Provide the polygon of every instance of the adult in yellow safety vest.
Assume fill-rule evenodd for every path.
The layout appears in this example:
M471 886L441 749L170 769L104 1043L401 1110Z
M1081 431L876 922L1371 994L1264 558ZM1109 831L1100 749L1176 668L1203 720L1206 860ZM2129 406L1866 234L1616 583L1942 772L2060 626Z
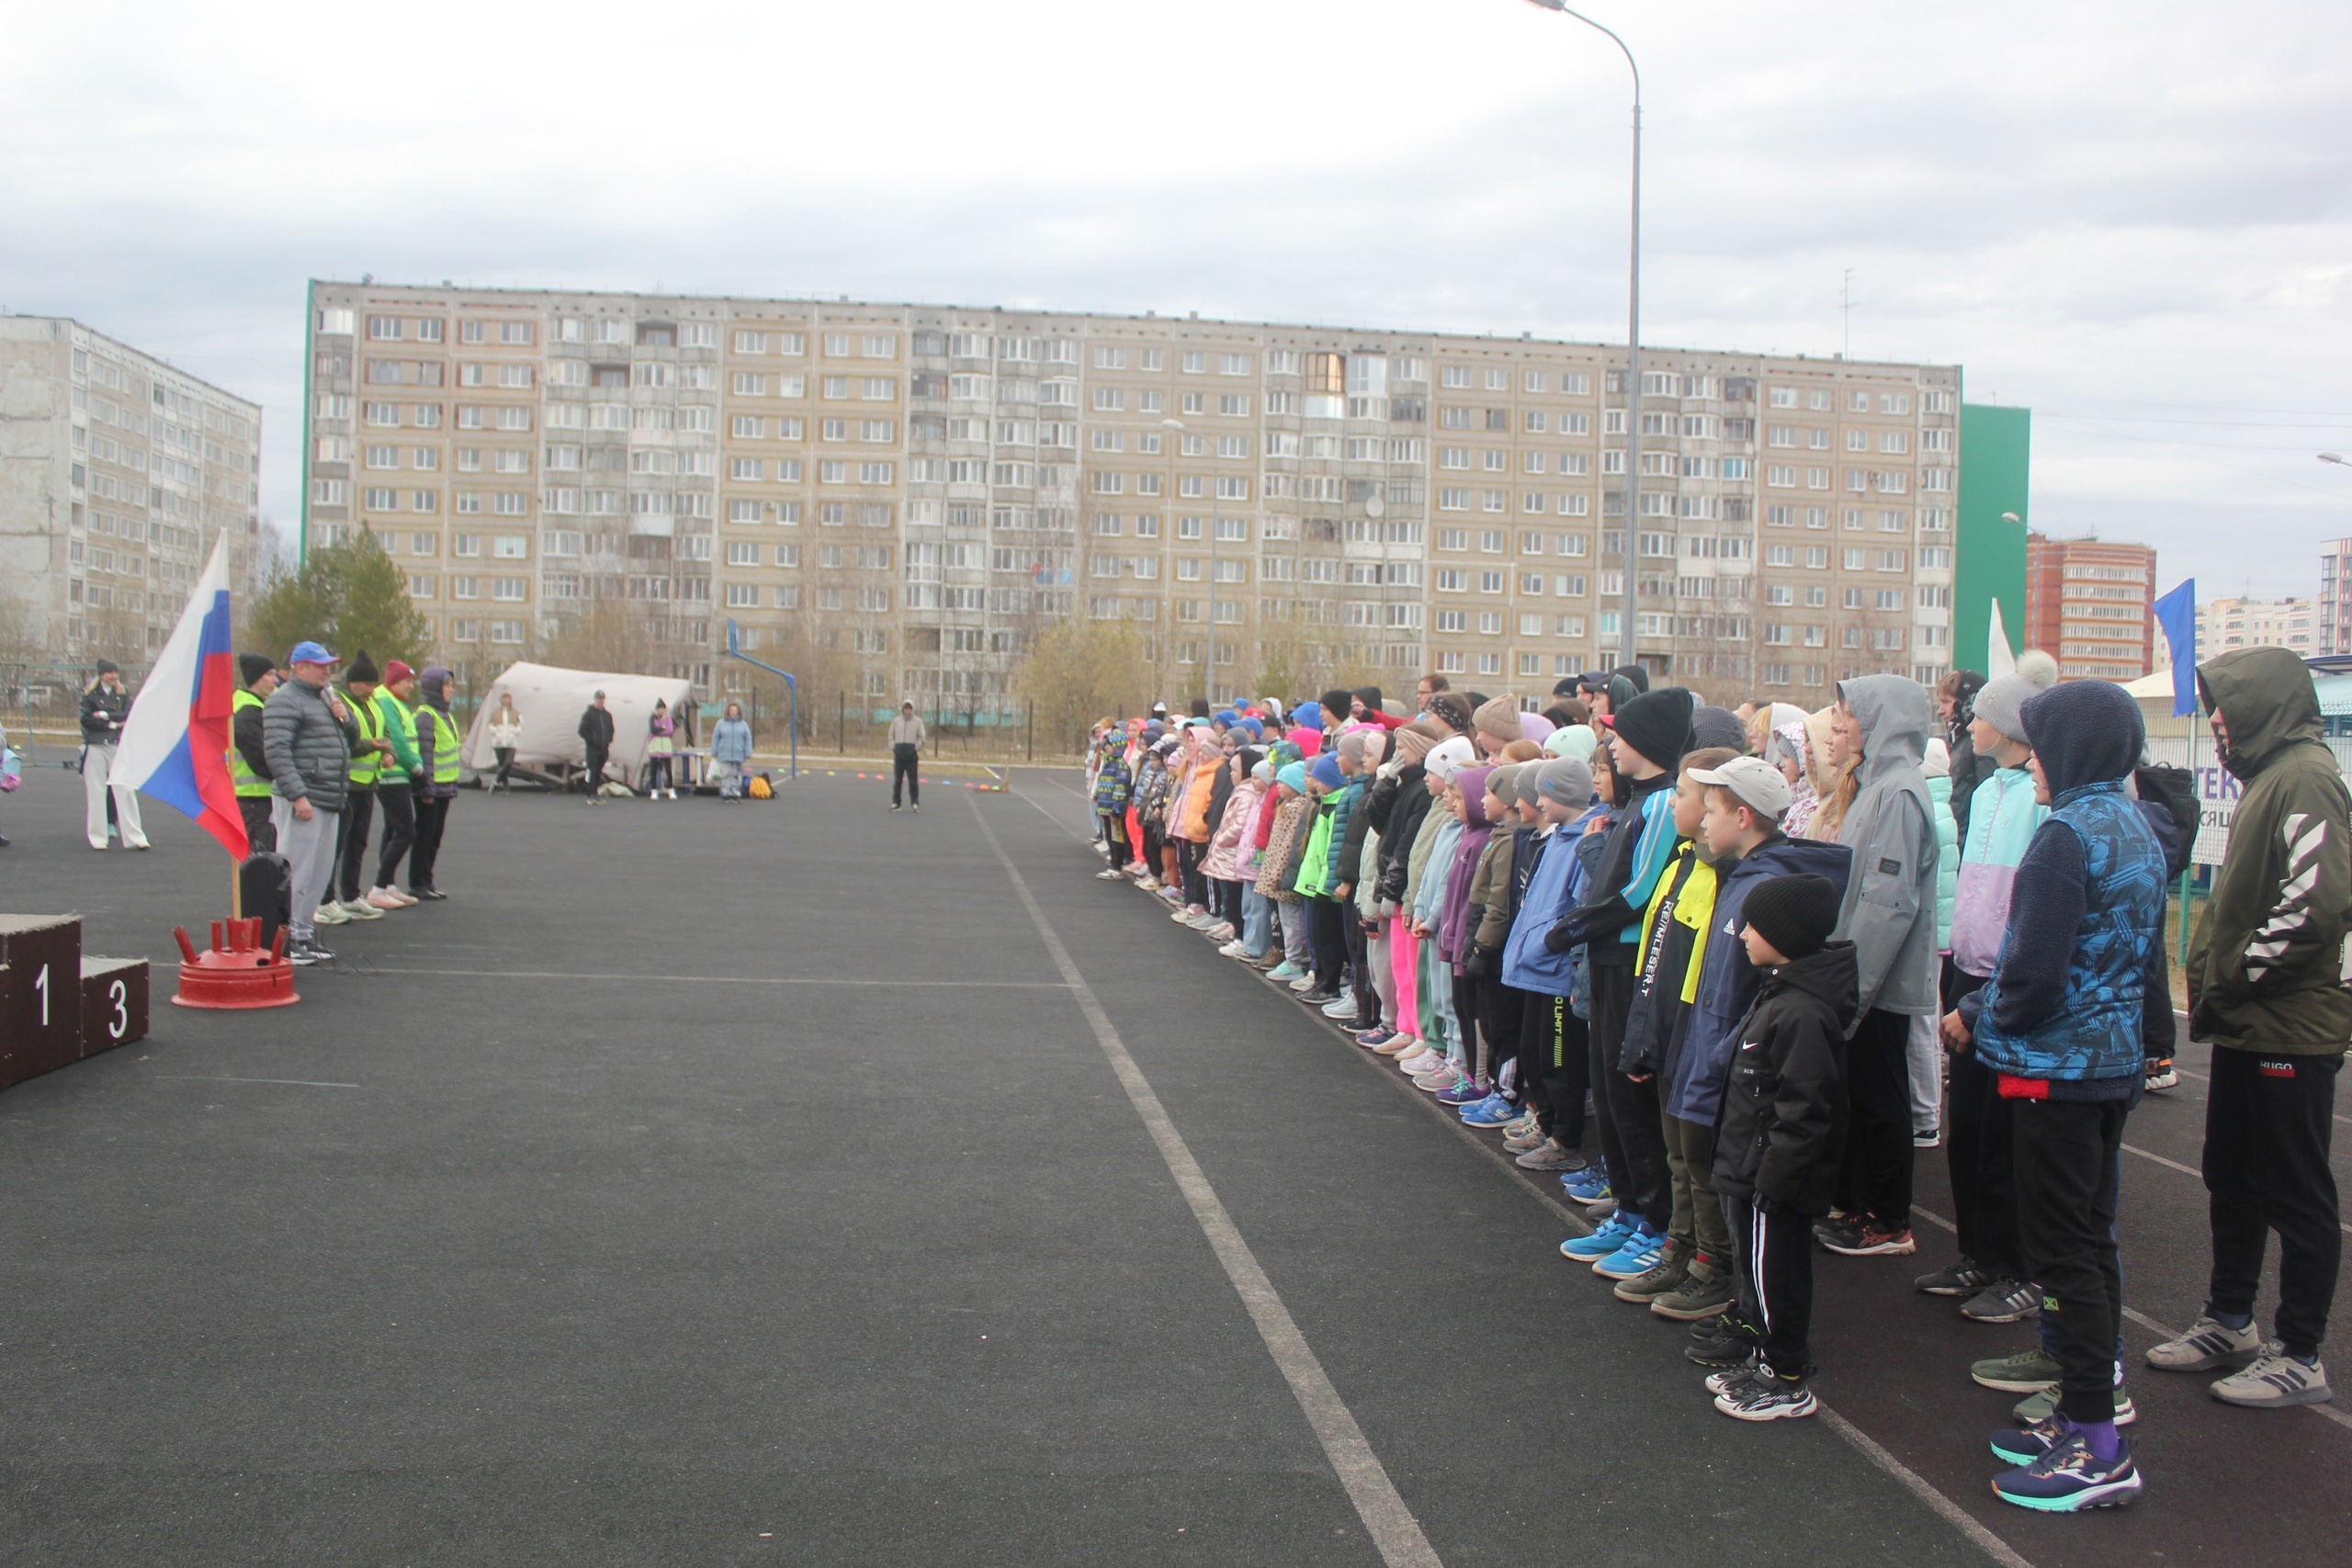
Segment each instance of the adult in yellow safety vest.
M273 662L266 655L247 653L237 656L242 684L232 696L232 744L226 758L239 808L247 831L250 855L275 852L276 836L271 816L272 781L264 752L263 705L280 681Z
M384 822L375 883L365 897L369 905L383 910L407 908L419 901L399 888L396 880L400 866L415 842L414 789L424 772L414 717L409 706L415 686L414 671L397 658L384 666L384 680L370 699L382 721L382 736L390 748L389 758L379 768L375 802Z
M345 671L346 693L358 733L349 767L345 804L340 816L335 879L315 919L329 920L329 907L347 919L379 919L385 910L368 900L359 878L368 850L377 784L393 748L385 737L386 718L373 700L379 684L379 671L369 655L361 649Z
M454 802L461 773L462 731L450 708L451 671L438 666L425 669L417 682L422 699L414 707L418 749L429 767L426 779L415 788L417 835L411 863L408 893L419 898L439 902L447 896L435 886L434 875L450 807Z

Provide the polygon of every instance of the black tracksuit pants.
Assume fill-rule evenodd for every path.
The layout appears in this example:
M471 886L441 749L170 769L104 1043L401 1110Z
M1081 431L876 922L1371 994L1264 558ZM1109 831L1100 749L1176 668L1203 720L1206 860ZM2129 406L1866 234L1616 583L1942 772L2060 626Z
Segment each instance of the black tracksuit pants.
M1522 1050L1522 1029L1527 1001L1525 993L1506 985L1493 969L1498 969L1502 961L1499 953L1492 957L1490 972L1476 977L1478 1017L1492 1056L1486 1077L1499 1085L1508 1064L1520 1063L1510 1073L1514 1099L1522 1105L1527 1100L1527 1064L1521 1060Z
M1791 1379L1810 1376L1815 1369L1810 1357L1809 1334L1813 1295L1813 1216L1793 1211L1765 1212L1748 1198L1723 1194L1720 1201L1736 1257L1733 1270L1738 1304L1730 1321L1733 1326L1761 1330L1760 1348L1767 1364L1779 1378Z
M1621 1206L1663 1233L1671 1222L1671 1191L1656 1082L1636 1085L1617 1067L1635 984L1631 964L1594 963L1590 964L1591 1007L1589 1062L1596 1119L1612 1191ZM1629 956L1631 948L1617 942Z
M2258 1290L2268 1231L2277 1229L2281 1243L2280 1297L2275 1316L2276 1335L2292 1355L2315 1355L2324 1337L2342 1252L2337 1187L2330 1163L2335 1093L2344 1058L2340 1055L2264 1056L2259 1051L2216 1046L2212 1062L2202 1167L2208 1190L2213 1256L2209 1311L2251 1314Z
M1909 1017L1883 1010L1869 1010L1849 1044L1847 1071L1850 1122L1844 1165L1839 1180L1839 1207L1850 1214L1865 1215L1894 1232L1909 1229L1916 1154L1911 1120L1908 1062Z
M415 841L411 860L409 891L436 887L434 875L450 807L453 804L453 797L444 796L436 798L421 798L414 801Z
M2021 1280L2025 1273L2018 1239L2013 1151L2014 1103L1997 1093L1997 1076L1973 1052L1947 1054L1949 1094L1947 1157L1959 1251L1998 1277ZM1982 978L1948 966L1943 1001L1947 1011L1985 984Z
M920 789L918 769L918 748L911 743L900 742L893 746L892 806L900 805L902 784L908 803L920 806Z
M2112 1420L2117 1348L2122 1307L2120 1259L2115 1233L2120 1144L2132 1102L2018 1100L2015 1104L2015 1157L2019 1233L2029 1276L2044 1293L2042 1326L2062 1369L2061 1410L2077 1424Z
M1311 897L1306 899L1308 909L1308 934L1313 965L1314 989L1318 992L1335 992L1347 955L1342 910L1337 901L1324 897Z
M1584 1140L1590 1064L1589 1025L1574 1014L1568 997L1520 992L1525 1001L1521 1032L1521 1081L1546 1134L1566 1150L1581 1149Z
M1355 1019L1361 1030L1376 1028L1381 1017L1381 1005L1369 960L1369 933L1364 931L1362 916L1352 897L1340 904L1343 936L1351 967L1352 998L1356 1009Z
M375 793L373 788L350 788L340 814L338 860L334 896L346 902L356 902L368 889L360 886L362 868L367 857L373 814Z
M399 867L415 841L415 819L412 786L405 782L394 783L379 781L375 794L384 822L376 886L396 887Z
M272 795L250 796L237 796L240 814L249 836L249 855L276 852L276 832L272 814Z

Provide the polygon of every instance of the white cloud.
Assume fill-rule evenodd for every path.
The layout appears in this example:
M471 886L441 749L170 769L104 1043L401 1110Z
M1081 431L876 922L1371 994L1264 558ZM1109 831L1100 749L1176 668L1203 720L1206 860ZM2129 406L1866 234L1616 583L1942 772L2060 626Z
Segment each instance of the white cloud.
M8 309L72 313L269 404L268 503L293 509L303 278L322 276L791 293L1161 311L1623 339L1626 76L1613 48L1573 21L1506 0L1201 0L1182 9L1054 0L801 4L168 7L85 4L13 18L0 153L12 214L0 237L0 292ZM2352 446L2352 405L2336 353L2352 269L2352 112L2339 88L2352 12L2307 0L1898 7L1871 4L1627 6L1607 6L1647 70L1645 339L1660 344L1836 353L1842 273L1854 269L1853 353L1964 364L1971 395L2037 407L2035 521L2156 543L2163 571L2267 592L2311 592L2317 539L2352 532L2352 476L2311 456Z

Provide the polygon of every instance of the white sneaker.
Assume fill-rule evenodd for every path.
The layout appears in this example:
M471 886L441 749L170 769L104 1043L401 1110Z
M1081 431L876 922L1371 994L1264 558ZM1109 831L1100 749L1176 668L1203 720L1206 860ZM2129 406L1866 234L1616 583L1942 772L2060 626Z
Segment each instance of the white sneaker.
M363 899L337 900L336 907L353 920L370 920L381 919L384 911L368 904Z
M2277 1408L2328 1403L2333 1397L2324 1366L2316 1360L2308 1365L2286 1353L2280 1341L2274 1339L2263 1346L2261 1356L2245 1368L2210 1385L2211 1396L2225 1403L2251 1408Z
M2148 1349L2145 1361L2157 1370L2191 1372L2224 1368L2244 1368L2257 1359L2265 1349L2260 1331L2252 1325L2237 1329L2225 1327L2209 1315L2200 1314L2191 1327L2180 1336Z
M1107 881L1119 880L1123 878L1123 874L1115 869L1107 869L1094 874L1096 879Z
M313 919L315 925L339 925L347 922L351 917L337 904L331 902L322 902L316 908Z
M401 900L385 888L370 888L361 900L379 911L390 911L406 907Z

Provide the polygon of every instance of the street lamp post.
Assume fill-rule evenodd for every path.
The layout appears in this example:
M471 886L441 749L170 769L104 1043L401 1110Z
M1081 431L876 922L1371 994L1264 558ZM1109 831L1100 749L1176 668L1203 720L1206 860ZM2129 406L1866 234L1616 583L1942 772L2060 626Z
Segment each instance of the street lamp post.
M1621 651L1624 663L1635 664L1637 604L1636 570L1639 519L1641 417L1642 400L1639 337L1641 179L1641 91L1638 65L1626 44L1614 31L1556 0L1529 0L1530 4L1573 17L1607 36L1623 53L1633 75L1631 211L1626 430L1626 502L1623 525L1621 558L1624 567Z

